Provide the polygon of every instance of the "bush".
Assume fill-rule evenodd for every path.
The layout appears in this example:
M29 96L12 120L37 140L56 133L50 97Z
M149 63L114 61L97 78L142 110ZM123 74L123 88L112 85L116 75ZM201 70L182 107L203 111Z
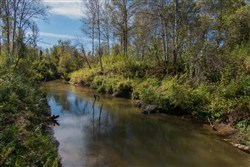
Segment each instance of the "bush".
M101 86L102 86L104 78L105 77L101 76L97 75L98 76L95 76L91 84L91 87L95 89L97 89Z
M171 74L171 67L162 62L152 61L148 58L139 61L137 57L113 56L103 56L103 64L104 70L100 76L98 64L92 64L93 68L91 69L85 68L71 74L71 82L81 82L88 85L96 89L101 93L107 93L115 95L115 96L132 97L132 99L139 99L143 101L147 104L152 104L156 105L163 110L170 112L180 111L185 114L191 114L201 119L205 120L209 117L214 120L220 121L225 114L240 111L249 112L250 83L248 66L249 68L249 43L246 43L235 48L224 56L218 55L224 53L218 53L212 59L208 59L208 64L219 61L215 70L212 66L206 67L201 67L201 70L205 70L204 76L210 76L215 79L210 78L199 80L192 78L183 72L183 66L172 71L179 72L180 75L166 75L166 71Z
M130 98L131 96L132 90L133 90L132 86L132 82L130 80L126 79L122 80L120 80L115 86L114 84L113 90L114 94L113 95L117 97L123 97Z
M28 79L22 76L11 73L1 76L0 89L0 127L1 131L0 136L0 166L45 166L43 165L52 166L57 166L59 161L56 145L51 138L51 134L46 126L47 121L50 114L47 103L46 94L40 91L36 85Z
M155 101L151 99L154 99L156 89L159 87L160 83L160 81L158 79L154 78L149 78L145 80L141 80L135 81L133 90L132 94L132 98L135 99L140 99L144 101L144 102L148 104L151 104Z
M83 83L85 85L89 86L91 85L93 80L94 80L94 77L98 75L99 71L99 69L97 68L93 68L91 69L87 68L83 68L83 69L76 71L70 74L69 73L70 81L73 83Z

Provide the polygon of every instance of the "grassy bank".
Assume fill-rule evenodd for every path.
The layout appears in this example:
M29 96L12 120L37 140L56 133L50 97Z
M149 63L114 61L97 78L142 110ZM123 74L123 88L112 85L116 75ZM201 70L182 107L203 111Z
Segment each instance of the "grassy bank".
M0 77L0 141L0 166L41 166L54 167L59 166L59 158L55 141L52 136L50 128L48 126L48 121L50 113L45 94L38 89L37 85L26 78L16 74L10 73Z
M215 74L212 72L203 77L192 77L190 73L186 72L182 72L175 74L171 73L171 67L166 68L165 64L158 63L149 59L143 61L139 60L134 57L112 56L103 56L103 63L104 71L100 72L98 63L93 64L91 69L87 67L72 73L70 76L72 83L89 86L98 90L98 92L112 94L118 97L124 97L142 100L145 104L152 105L157 105L160 109L166 113L177 114L187 114L192 115L198 119L207 122L209 118L213 124L223 123L240 129L247 137L241 138L239 142L244 142L244 144L250 145L250 128L249 124L250 118L250 80L249 71L250 73L249 49L245 48L236 48L227 58L228 62L221 70L220 72ZM233 59L228 58L230 55Z

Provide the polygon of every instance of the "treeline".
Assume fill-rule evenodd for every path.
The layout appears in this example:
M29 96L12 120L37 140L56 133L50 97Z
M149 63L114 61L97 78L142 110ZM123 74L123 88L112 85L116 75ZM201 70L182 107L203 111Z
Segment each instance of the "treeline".
M47 81L55 79L59 79L62 78L66 80L70 80L68 74L83 67L84 60L84 54L79 51L76 47L72 45L70 41L63 41L59 40L58 43L51 48L46 50L40 54L38 61L35 61L31 64L33 64L32 68L34 73L33 72L33 76L36 76L35 79L41 81Z
M99 55L100 70L102 66L101 56L110 54L117 55L124 55L128 57L134 56L139 60L149 59L163 65L166 69L166 73L188 72L191 77L209 77L214 80L217 80L226 54L233 50L236 46L249 41L250 33L250 18L248 17L250 12L250 7L247 1L241 0L230 1L226 0L204 0L200 1L194 0L185 1L177 0L107 0L103 1L99 0L83 0L84 8L84 15L82 19L84 36L92 38L92 55ZM212 72L213 76L209 76Z

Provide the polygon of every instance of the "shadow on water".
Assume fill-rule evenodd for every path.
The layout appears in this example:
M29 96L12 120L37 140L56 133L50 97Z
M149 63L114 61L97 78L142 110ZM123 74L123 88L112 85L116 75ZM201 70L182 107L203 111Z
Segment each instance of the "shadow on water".
M189 121L170 116L164 116L154 115L148 116L142 115L130 100L114 98L107 96L103 96L99 99L94 97L95 91L90 89L76 87L64 84L57 81L53 81L45 84L42 88L48 92L48 101L53 114L61 116L58 119L60 126L54 126L55 136L60 143L59 147L59 151L62 158L62 163L64 167L93 166L108 166L112 167L123 166L141 166L145 167L158 166L250 166L249 155L234 148L229 145L216 136L208 133L200 124L193 123Z

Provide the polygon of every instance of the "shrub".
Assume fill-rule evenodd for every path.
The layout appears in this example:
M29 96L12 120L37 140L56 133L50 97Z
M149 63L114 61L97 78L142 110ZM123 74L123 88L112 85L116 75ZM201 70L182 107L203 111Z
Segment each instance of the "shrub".
M144 101L149 104L153 103L154 102L150 99L154 99L154 96L156 90L159 86L160 85L160 81L158 79L154 78L149 78L145 80L139 80L135 81L133 90L132 94L132 98L135 99L140 99ZM152 95L153 97L151 97Z
M51 135L45 125L50 115L45 94L39 90L35 83L20 75L9 73L0 77L1 82L0 83L0 127L1 131L0 136L0 166L42 166L46 164L49 166L58 165L59 160L56 146L51 137Z
M99 88L102 84L103 86L103 82L104 78L103 76L96 75L91 83L91 87L95 89Z
M130 80L126 79L124 80L119 81L116 85L115 85L113 89L114 92L114 96L119 97L124 97L129 98L131 97L132 89L132 82Z
M99 69L97 68L93 68L91 69L87 68L83 68L83 69L76 71L70 74L69 73L70 80L71 82L76 83L81 83L81 82L85 85L86 85L90 86L92 82L94 79L94 77L98 75L99 71Z

